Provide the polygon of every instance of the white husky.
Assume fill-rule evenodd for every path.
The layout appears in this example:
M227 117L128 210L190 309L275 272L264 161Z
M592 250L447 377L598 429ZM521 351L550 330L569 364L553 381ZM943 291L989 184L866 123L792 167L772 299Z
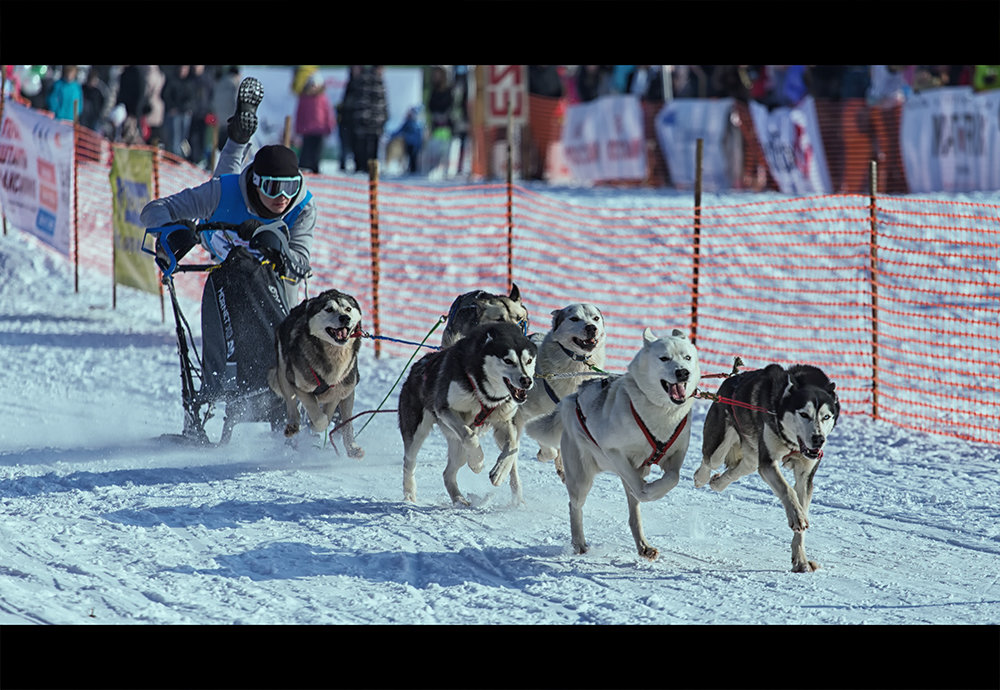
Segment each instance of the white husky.
M613 472L619 476L625 488L629 511L629 524L639 555L653 561L659 552L647 542L642 527L639 502L657 500L677 485L680 471L689 444L692 398L701 376L696 347L676 328L669 337L658 338L647 327L643 333L643 345L622 376L584 382L576 392L563 399L555 412L528 423L529 434L551 445L559 442L565 470L565 482L568 490L572 544L578 554L589 550L583 532L582 508L596 475L602 472ZM652 464L659 464L664 476L652 482L645 481Z
M528 399L518 410L516 420L519 429L532 419L553 412L561 399L574 392L586 380L596 377L605 365L605 324L603 314L597 306L587 303L575 303L552 312L551 330L544 334L533 334L529 337L539 347L536 363L536 384L529 392ZM558 447L541 444L536 458L545 462L554 460L558 475L564 479L564 473Z

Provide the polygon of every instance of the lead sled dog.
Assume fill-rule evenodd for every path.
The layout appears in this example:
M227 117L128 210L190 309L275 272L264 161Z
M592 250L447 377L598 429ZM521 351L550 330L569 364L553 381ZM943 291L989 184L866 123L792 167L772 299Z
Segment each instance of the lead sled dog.
M356 388L359 382L358 355L360 348L361 309L356 299L351 295L332 289L305 300L291 310L275 332L276 367L268 371L268 383L271 389L285 401L288 421L284 431L285 437L292 437L299 431L301 420L298 403L304 407L313 431L323 434L337 413L342 421L340 428L347 455L357 458L364 456L364 451L355 441L351 422Z
M471 505L457 485L457 472L465 464L475 473L482 472L485 456L480 445L480 433L491 428L501 452L489 476L494 486L499 486L509 474L513 500L518 504L522 496L516 461L519 443L519 431L514 422L515 413L532 388L537 348L514 323L500 322L478 326L452 345L424 356L413 365L400 391L398 410L399 425L404 447L403 472L404 500L416 502L416 482L414 474L418 452L436 423L447 440L447 464L443 474L445 486L453 503Z
M441 348L452 345L474 328L482 324L498 322L508 322L521 326L522 333L527 333L528 321L528 313L522 302L518 286L513 283L508 296L490 293L484 290L478 290L462 294L456 298L450 307L442 337Z
M528 337L538 346L535 377L538 381L529 392L528 399L518 410L516 422L519 429L524 429L527 422L537 417L551 413L562 399L576 391L583 382L594 376L599 376L605 364L606 350L606 334L604 317L600 309L591 303L575 303L551 312L552 320L550 330L544 334L532 334ZM545 462L554 460L558 476L565 478L558 447L540 443L537 459Z
M622 376L585 381L576 392L562 399L555 412L528 423L529 434L551 445L560 444L568 493L572 544L576 553L585 553L589 548L583 532L582 508L596 476L603 471L618 474L624 488L628 504L629 524L639 555L650 560L657 558L659 551L648 543L642 527L640 503L660 499L678 484L680 471L690 440L692 397L701 378L697 349L681 331L674 329L670 336L658 337L647 327L643 333L643 344ZM654 463L661 467L664 475L649 483L646 479Z
M738 478L757 471L781 501L793 533L792 546L792 571L809 572L819 569L818 563L807 559L804 547L804 531L808 526L808 510L813 491L813 480L823 453L823 448L839 417L840 407L834 384L819 368L808 365L795 365L786 370L776 363L763 369L743 372L725 380L718 389L718 395L735 403L716 401L710 407L704 424L702 463L694 475L695 487L703 487L707 482L714 491L721 491ZM794 492L778 466L790 466L795 478ZM725 463L725 471L710 477L712 471Z

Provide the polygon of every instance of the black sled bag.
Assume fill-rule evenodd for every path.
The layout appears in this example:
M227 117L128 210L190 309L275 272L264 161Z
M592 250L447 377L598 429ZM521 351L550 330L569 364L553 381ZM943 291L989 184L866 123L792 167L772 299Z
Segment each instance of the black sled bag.
M272 421L275 410L282 400L269 389L266 372L276 363L275 336L277 328L289 312L285 290L276 274L257 260L245 247L235 247L219 266L209 273L204 289L202 301L202 351L203 379L200 397L207 402L222 401L229 402L240 401L243 421ZM227 405L227 417L231 413Z

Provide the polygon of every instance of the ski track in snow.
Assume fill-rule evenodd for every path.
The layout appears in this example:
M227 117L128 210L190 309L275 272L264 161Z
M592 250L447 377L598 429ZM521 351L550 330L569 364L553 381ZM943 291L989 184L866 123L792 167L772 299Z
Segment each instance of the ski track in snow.
M119 287L118 308L112 311L106 277L88 275L74 295L71 269L16 233L0 239L0 355L7 364L0 378L0 505L6 518L0 524L0 622L11 624L995 624L1000 623L1000 449L907 431L863 416L842 416L818 471L805 548L823 568L809 575L789 573L791 536L779 501L757 475L748 476L719 494L692 486L707 403L698 402L681 484L662 500L642 505L645 530L661 556L654 563L638 558L629 532L622 486L613 475L599 475L583 512L590 553L574 556L570 544L566 493L551 464L538 463L532 440L523 441L519 461L526 505L511 506L509 486L492 487L485 472L459 471L459 484L474 505L465 509L451 506L441 479L446 445L437 429L424 445L417 464L418 503L402 502L402 448L394 414L377 414L358 439L367 455L356 462L303 433L293 449L263 425L239 424L228 447L192 448L157 439L181 428L180 396L173 323L161 321L156 298ZM376 360L365 346L356 411L375 409L405 363L403 358ZM496 444L484 440L489 469ZM384 407L394 408L398 387Z

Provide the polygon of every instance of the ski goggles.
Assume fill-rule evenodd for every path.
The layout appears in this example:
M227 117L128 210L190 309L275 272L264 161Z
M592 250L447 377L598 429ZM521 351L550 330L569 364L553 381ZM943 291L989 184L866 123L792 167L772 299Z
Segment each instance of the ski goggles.
M293 199L298 193L300 189L302 181L301 176L285 177L261 176L254 172L252 181L264 196L273 199L283 196L289 199Z

